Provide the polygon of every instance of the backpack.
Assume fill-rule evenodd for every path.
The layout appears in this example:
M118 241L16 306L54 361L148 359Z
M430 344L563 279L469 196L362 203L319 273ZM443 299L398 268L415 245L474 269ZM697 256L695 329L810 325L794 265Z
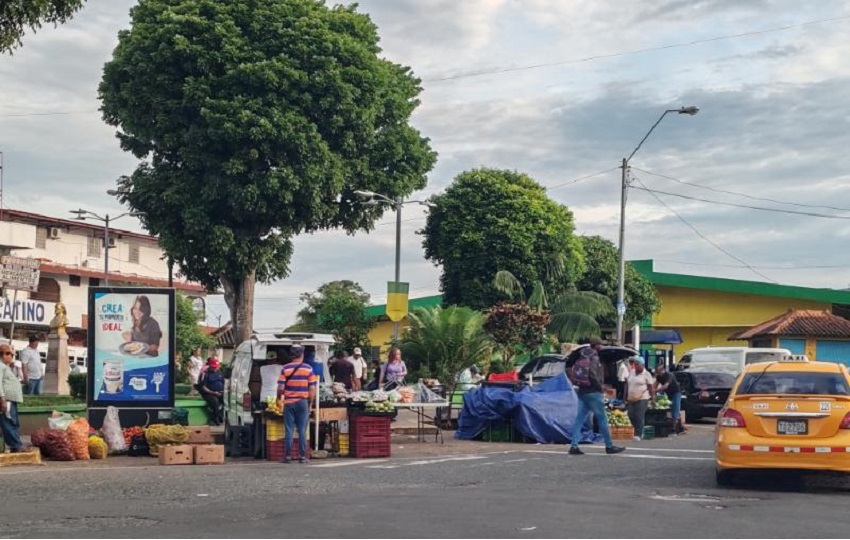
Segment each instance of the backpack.
M591 374L591 361L589 356L582 354L575 362L571 370L571 375L570 379L574 386L582 389L586 389L592 387Z

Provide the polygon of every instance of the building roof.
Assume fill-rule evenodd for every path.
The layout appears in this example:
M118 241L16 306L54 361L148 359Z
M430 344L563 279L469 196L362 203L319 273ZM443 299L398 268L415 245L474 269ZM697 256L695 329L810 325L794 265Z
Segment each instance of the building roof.
M440 306L442 305L442 295L435 295L431 296L414 298L409 299L408 305L410 310L417 308L426 308ZM386 316L386 304L376 305L368 306L365 311L368 316L377 317Z
M90 222L73 219L62 219L24 211L12 209L0 209L0 220L5 221L71 229L72 228L102 232L105 228L101 222ZM123 237L130 237L151 242L152 243L158 243L158 239L153 236L141 233L109 227L110 234L114 234Z
M850 338L850 321L827 311L811 310L795 310L791 309L775 318L729 336L728 340L747 340L764 336L792 336Z
M708 290L738 294L744 294L817 301L828 303L845 304L850 304L850 291L824 288L815 288L785 285L762 282L679 274L656 272L653 267L653 260L638 260L629 262L636 270L656 286L664 286Z
M68 266L48 261L41 259L40 270L42 275L56 274L61 275L75 275L83 277L96 278L103 278L103 272L98 270L76 266ZM160 287L168 287L168 280L150 277L134 274L128 274L116 272L110 272L109 277L111 284L125 284L141 286ZM172 280L172 286L176 289L186 292L202 293L206 290L202 285L183 281Z

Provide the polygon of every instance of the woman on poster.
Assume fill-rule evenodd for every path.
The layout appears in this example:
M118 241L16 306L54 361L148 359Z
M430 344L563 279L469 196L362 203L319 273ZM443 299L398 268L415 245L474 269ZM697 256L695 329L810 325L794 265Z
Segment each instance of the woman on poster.
M138 295L135 300L131 311L133 324L131 331L122 333L124 341L140 342L148 345L147 354L151 356L157 356L161 345L162 333L159 323L151 316L152 310L150 301L146 295Z

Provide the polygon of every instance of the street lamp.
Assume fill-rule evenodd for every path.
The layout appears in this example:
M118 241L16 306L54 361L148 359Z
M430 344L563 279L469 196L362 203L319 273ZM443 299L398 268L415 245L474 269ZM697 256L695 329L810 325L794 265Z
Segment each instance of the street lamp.
M628 185L628 166L629 162L654 130L661 122L667 114L672 113L684 114L693 116L699 112L699 107L690 106L665 110L658 120L652 126L647 133L627 158L623 158L622 163L621 200L619 238L619 257L617 303L616 308L617 312L616 335L618 343L623 344L624 338L624 318L626 310L625 301L625 252L624 248L625 238L625 215Z
M413 200L403 201L402 197L391 198L387 196L370 191L357 190L352 192L361 199L365 199L364 204L369 205L377 205L382 203L388 203L396 210L396 232L395 255L395 282L400 282L400 258L401 236L401 226L402 206L406 204L419 204L431 208L435 205L429 201L417 200ZM393 341L397 341L399 336L399 323L394 321L393 328Z
M126 212L112 218L108 213L102 216L88 210L79 209L69 211L77 215L74 219L82 221L89 219L93 219L104 223L104 238L103 240L105 253L104 270L104 280L105 286L109 286L109 225L111 221L114 221L126 216L140 217L144 215L144 212Z

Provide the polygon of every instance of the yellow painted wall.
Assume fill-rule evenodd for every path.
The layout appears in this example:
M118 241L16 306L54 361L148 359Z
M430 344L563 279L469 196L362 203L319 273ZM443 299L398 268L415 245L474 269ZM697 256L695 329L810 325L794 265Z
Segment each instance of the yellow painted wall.
M378 346L381 347L381 360L386 360L389 349L388 343L392 340L393 330L393 323L387 319L379 321L377 325L369 332L368 336L372 346L374 347ZM410 325L406 316L400 323L400 334L403 334Z
M727 336L768 320L780 315L789 309L804 309L831 310L831 305L823 302L721 292L707 290L660 286L658 291L662 304L662 309L653 319L653 327L659 329L677 329L681 334L684 342L676 347L677 358L690 349L707 346L748 346L746 341L728 341Z

